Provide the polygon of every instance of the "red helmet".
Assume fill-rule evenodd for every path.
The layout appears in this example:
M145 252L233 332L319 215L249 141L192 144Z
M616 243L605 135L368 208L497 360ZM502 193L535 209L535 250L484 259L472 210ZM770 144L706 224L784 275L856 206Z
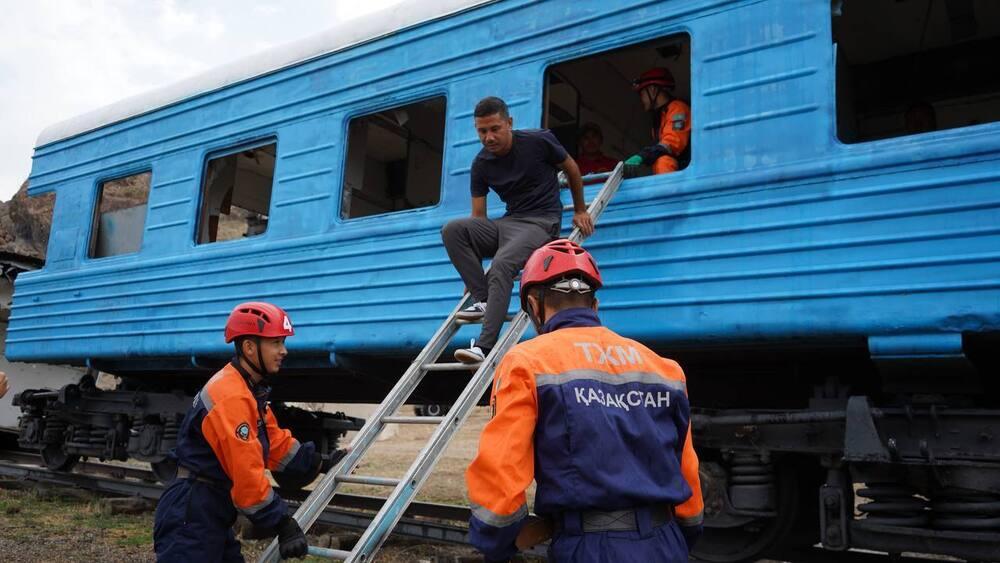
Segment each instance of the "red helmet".
M257 336L269 338L294 336L294 331L290 319L284 310L272 304L263 302L246 302L236 306L231 313L225 326L225 340L227 344L242 336Z
M675 79L669 69L662 67L655 67L644 72L632 82L634 91L639 91L650 85L656 85L668 89L673 89L675 86Z
M522 309L527 310L527 291L531 286L556 282L563 278L582 277L591 287L591 291L595 291L603 285L601 275L596 263L590 254L577 244L567 239L557 239L534 251L528 260L522 272L520 294Z

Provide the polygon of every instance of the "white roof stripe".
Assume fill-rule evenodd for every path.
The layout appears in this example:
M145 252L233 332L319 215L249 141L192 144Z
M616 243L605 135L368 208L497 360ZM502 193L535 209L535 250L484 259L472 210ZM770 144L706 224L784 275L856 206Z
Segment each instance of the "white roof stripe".
M162 88L143 93L47 127L40 134L36 143L38 147L100 128L205 93L217 90L246 80L382 37L407 28L497 0L405 0L398 4L363 17L346 21L324 32L252 55Z

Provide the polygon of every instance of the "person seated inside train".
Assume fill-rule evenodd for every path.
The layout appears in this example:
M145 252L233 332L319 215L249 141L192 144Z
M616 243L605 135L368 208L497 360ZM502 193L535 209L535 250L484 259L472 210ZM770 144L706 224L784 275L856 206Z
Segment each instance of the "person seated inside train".
M619 161L605 155L602 150L604 138L601 128L595 123L589 122L581 126L578 142L578 152L577 163L583 176L612 171Z
M232 527L239 509L257 529L277 536L281 558L305 557L308 547L305 536L297 522L288 516L288 505L274 491L264 469L285 472L310 482L321 472L329 471L347 452L340 450L328 457L317 452L313 442L298 442L287 429L280 428L268 402L270 387L286 355L285 338L295 335L292 324L284 310L271 303L249 302L235 306L225 326L225 342L235 344L235 357L204 385L181 424L174 456L178 464L177 476L160 497L154 520L154 548L158 562L243 561L240 543L235 538Z
M691 122L691 110L688 104L673 95L676 82L668 68L658 67L646 71L633 81L633 90L638 93L644 110L649 113L653 144L643 147L639 153L628 158L624 163L629 167L636 167L640 165L651 166L654 174L662 174L678 171L689 159L689 146Z
M911 103L904 112L904 129L906 135L932 132L937 130L936 112L933 106L927 102L922 100L918 100Z
M593 221L586 208L582 178L577 164L549 130L515 130L506 102L496 97L487 97L478 102L474 111L474 124L483 147L473 161L471 171L471 217L452 220L442 228L443 243L452 262L472 296L473 304L459 313L459 319L482 323L480 334L469 346L455 352L456 359L465 363L476 363L484 360L496 343L507 313L515 277L533 251L557 237L560 233L563 207L557 173L561 168L568 178L574 206L573 222L586 237L594 231ZM486 198L491 188L506 204L506 215L496 220L488 219ZM488 274L484 273L482 262L487 257L493 258Z

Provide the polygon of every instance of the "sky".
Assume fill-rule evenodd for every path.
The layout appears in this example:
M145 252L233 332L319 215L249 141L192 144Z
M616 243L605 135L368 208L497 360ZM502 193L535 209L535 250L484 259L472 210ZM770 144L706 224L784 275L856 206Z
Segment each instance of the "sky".
M140 93L166 85L267 48L318 33L341 22L395 5L401 0L289 0L282 2L263 2L223 0L0 0L3 16L0 20L0 201L9 200L30 173L31 157L38 134L47 126Z

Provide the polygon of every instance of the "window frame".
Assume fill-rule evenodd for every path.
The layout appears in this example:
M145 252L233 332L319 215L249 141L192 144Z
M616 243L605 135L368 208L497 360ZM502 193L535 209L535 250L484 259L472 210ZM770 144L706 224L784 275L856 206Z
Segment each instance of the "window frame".
M834 14L830 12L826 24L828 56L831 80L829 81L828 96L832 108L829 132L829 136L833 146L842 151L858 151L869 152L873 149L904 149L927 143L939 143L943 142L966 138L971 131L975 134L985 133L992 129L1000 130L1000 119L993 121L916 133L910 133L894 136L851 142L841 140L839 122L840 98L837 94L839 77L837 66L840 55L841 43L836 41L834 35Z
M140 166L101 175L95 178L92 189L90 221L87 230L87 244L83 254L84 263L95 261L103 261L126 257L133 257L142 253L146 242L146 233L148 228L151 209L150 202L153 186L153 166L149 164L144 164ZM133 252L117 254L106 256L95 256L98 232L98 223L100 216L100 206L104 185L108 183L134 176L140 175L145 173L150 173L149 184L146 201L146 211L141 233L142 239L137 250Z
M361 221L384 220L390 217L405 217L410 213L427 212L440 208L444 202L445 184L447 173L447 162L451 152L449 143L450 99L448 90L442 88L433 90L420 92L397 100L388 105L384 100L377 104L360 106L344 114L342 118L341 138L343 147L340 158L341 165L339 190L335 190L334 224L356 224ZM350 218L346 218L342 216L344 192L346 186L347 160L349 149L350 124L355 119L432 100L441 97L444 101L444 117L442 137L442 151L438 201L433 205Z
M220 244L232 244L250 241L269 239L271 234L270 224L274 209L275 200L274 196L278 175L280 159L279 146L279 136L275 133L267 133L260 135L256 135L247 140L224 144L217 148L203 150L201 156L201 169L198 179L197 188L198 192L195 210L195 216L188 239L193 249L204 248L215 248ZM272 174L272 180L268 211L268 228L258 235L237 239L199 243L202 215L205 210L205 204L207 171L210 161L253 149L264 147L271 144L275 144L275 165Z
M558 53L558 56L550 56L543 60L541 67L540 118L538 127L545 128L546 107L548 83L548 74L553 67L570 62L591 58L606 53L620 51L636 47L643 44L676 36L683 35L687 37L687 46L689 50L689 97L688 101L693 119L696 109L694 105L696 94L698 92L696 75L693 71L695 60L695 34L689 25L679 25L666 30L654 30L630 36L627 41L613 44L599 43L587 48ZM642 176L622 180L632 183L649 181L653 178L664 176L674 178L685 178L690 175L686 173L697 165L696 148L699 143L694 143L697 128L692 126L689 141L691 157L686 167L669 174Z

